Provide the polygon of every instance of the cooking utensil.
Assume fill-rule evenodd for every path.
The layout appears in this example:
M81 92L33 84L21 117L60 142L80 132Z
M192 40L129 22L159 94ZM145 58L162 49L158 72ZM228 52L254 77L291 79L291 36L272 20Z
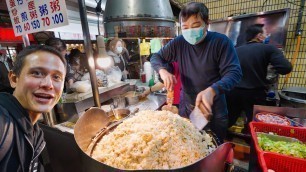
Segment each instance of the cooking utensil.
M170 108L172 106L174 97L174 91L172 90L170 91L169 89L167 92L167 104Z
M161 109L164 110L170 111L174 113L174 114L178 114L178 108L175 106L173 106L174 93L173 89L172 91L168 90L167 93L167 104L162 107Z
M113 98L113 102L114 108L125 108L126 106L126 100L124 96L118 95L120 96L117 96Z
M125 109L126 108L122 109L113 109L112 111L108 112L107 113L111 120L111 121L118 120L119 120L126 117L127 116L131 113L129 109Z
M205 117L204 115L198 107L195 107L193 111L191 113L189 117L189 118L192 123L198 130L202 130L208 123L208 121Z
M74 128L74 136L77 143L82 150L86 150L92 140L91 139L96 135L97 131L98 131L102 130L100 129L106 126L111 122L110 119L106 113L106 112L99 108L95 107L93 107L86 111L78 120Z
M206 114L205 115L199 107L195 106L191 113L190 112L189 118L191 122L198 130L202 130L208 123L211 115L213 114L210 113ZM199 105L202 106L204 105Z
M137 104L139 101L139 96L137 93L136 95L134 91L130 91L125 94L125 98L128 104L131 105Z

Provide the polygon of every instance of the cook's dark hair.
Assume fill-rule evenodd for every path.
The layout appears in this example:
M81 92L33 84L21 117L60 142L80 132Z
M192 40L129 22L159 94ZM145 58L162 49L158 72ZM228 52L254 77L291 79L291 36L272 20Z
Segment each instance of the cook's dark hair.
M204 3L196 2L190 2L185 7L184 6L180 12L179 17L180 22L183 21L185 21L190 17L194 15L199 15L206 24L208 24L209 16L209 11L205 4Z
M246 31L246 41L250 41L255 38L257 34L262 33L263 33L263 30L264 24L254 24L250 26L249 26Z
M65 59L60 52L52 47L44 45L33 45L31 46L25 47L16 57L16 59L13 66L12 71L12 72L18 76L19 76L24 66L25 60L28 55L41 51L50 53L56 56L58 56L63 63L66 70L66 61Z
M59 38L50 38L45 42L45 46L46 45L50 46L61 52L67 49L67 47L64 41Z

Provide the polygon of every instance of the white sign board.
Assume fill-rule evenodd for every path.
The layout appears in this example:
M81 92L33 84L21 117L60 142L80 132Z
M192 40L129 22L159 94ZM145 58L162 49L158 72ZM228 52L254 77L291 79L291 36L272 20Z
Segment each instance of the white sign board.
M58 27L68 25L68 20L66 7L65 0L6 0L7 5L15 35L16 36L43 31L49 29Z

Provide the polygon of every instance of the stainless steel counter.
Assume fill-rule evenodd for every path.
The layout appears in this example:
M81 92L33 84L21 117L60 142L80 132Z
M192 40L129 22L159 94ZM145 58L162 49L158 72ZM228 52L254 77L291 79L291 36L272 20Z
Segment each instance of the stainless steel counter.
M144 99L140 100L140 102L134 105L127 106L126 108L132 111L137 108L139 108L139 110L156 110L160 109L162 105L166 102L166 96L162 95L157 95L152 93L149 95ZM56 128L62 131L72 133L73 135L73 128L78 118L78 115L74 115L74 117L70 120L66 122L55 125L55 129Z
M131 105L127 107L128 109L132 111L137 108L139 108L139 110L158 110L166 101L166 96L160 95L156 95L151 93L151 94L147 96L148 97L143 100L140 100L140 102L134 105Z
M61 105L66 116L71 116L79 114L80 114L86 110L87 109L94 106L94 102L91 91L88 93L77 93L69 94L65 96L65 99ZM126 92L131 90L131 87L129 83L122 82L112 86L108 87L100 87L99 90L99 94L100 102L102 103L109 100L115 96L126 93Z

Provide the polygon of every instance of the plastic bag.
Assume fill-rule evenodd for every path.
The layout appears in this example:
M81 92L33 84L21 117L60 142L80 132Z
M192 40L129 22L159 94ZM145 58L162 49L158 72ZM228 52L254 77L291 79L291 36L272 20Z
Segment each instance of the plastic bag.
M91 85L89 80L85 80L87 81L78 81L72 84L71 89L74 90L79 93L85 93L90 91L91 89Z
M105 75L103 71L98 69L96 69L96 73L97 79L103 80L103 76ZM85 73L81 79L83 81L90 80L90 76L88 71L87 73Z
M121 82L122 74L122 73L119 67L118 66L114 66L110 68L107 72L107 74L108 82L114 84L114 83L118 83Z

